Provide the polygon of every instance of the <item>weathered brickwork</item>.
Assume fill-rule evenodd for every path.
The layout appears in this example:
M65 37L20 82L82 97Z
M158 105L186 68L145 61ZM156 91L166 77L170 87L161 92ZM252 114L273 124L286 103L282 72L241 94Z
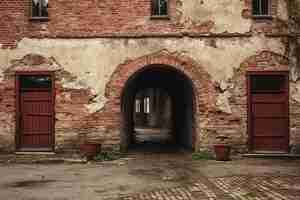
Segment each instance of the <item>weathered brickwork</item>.
M216 32L221 33L249 33L253 32L284 33L287 29L287 13L283 10L288 1L284 0L272 0L271 11L272 20L268 19L260 20L252 20L251 15L251 0L238 1L234 2L224 0L224 4L216 6L210 2L199 2L199 4L186 4L180 0L170 0L169 5L169 18L165 19L154 19L150 17L151 4L151 0L146 0L122 1L117 3L108 0L102 1L87 0L83 2L79 1L61 1L57 0L49 1L49 20L44 21L36 20L30 20L30 0L3 0L0 4L0 43L3 48L16 46L18 41L24 37L43 38L79 38L112 37L134 37L144 35L151 37L159 35L179 36L189 34L199 34ZM237 23L241 26L249 26L246 31L239 32L232 25ZM219 20L217 15L224 15L228 21L223 23L218 24L214 20ZM201 11L209 15L200 20L198 19L202 17ZM224 23L228 24L227 30L224 29ZM231 9L236 9L233 14ZM246 24L241 24L243 19ZM237 15L240 19L235 18ZM280 11L278 7L282 8Z
M273 200L280 199L293 200L299 198L299 191L297 181L299 180L299 176L277 176L268 174L268 176L264 175L259 177L247 176L239 176L215 178L209 178L209 181L198 181L188 185L171 188L163 188L158 190L135 194L128 196L121 196L120 199L125 200L151 200L155 199L170 200L177 200L202 199L206 200L229 199L237 200L248 199L268 199Z
M81 133L91 133L91 130L97 128L96 126L92 127L86 126L87 120L84 119L88 116L87 108L84 105L94 98L92 92L87 88L83 89L79 84L76 88L69 88L61 86L66 82L74 82L77 78L69 72L63 70L60 66L55 63L55 60L46 58L39 55L31 54L19 60L14 60L13 65L4 72L5 76L3 82L2 80L3 87L1 87L1 109L3 119L1 119L2 130L8 130L1 133L1 141L4 141L0 147L3 151L9 147L9 150L14 150L15 142L15 137L14 135L16 124L15 114L16 110L16 96L15 73L18 71L55 71L55 91L56 95L55 108L55 143L56 150L77 150L80 143L80 137Z
M223 2L205 1L190 2L179 0L169 0L169 18L153 19L150 14L151 0L101 1L90 0L80 1L49 0L49 19L43 21L29 19L30 0L1 0L0 6L0 150L15 151L16 126L15 71L55 71L55 151L77 150L85 134L91 140L101 142L104 148L117 147L121 144L123 122L121 108L122 93L129 79L142 70L153 65L160 65L166 68L175 69L191 80L193 87L193 145L196 150L204 148L212 149L218 135L229 135L235 151L244 152L248 150L246 76L246 71L290 71L290 145L296 145L300 143L298 131L300 120L299 116L300 88L298 79L299 71L299 53L297 43L297 34L290 33L297 30L297 16L288 12L289 7L294 7L286 0L271 0L270 18L257 19L252 16L251 0L223 0Z

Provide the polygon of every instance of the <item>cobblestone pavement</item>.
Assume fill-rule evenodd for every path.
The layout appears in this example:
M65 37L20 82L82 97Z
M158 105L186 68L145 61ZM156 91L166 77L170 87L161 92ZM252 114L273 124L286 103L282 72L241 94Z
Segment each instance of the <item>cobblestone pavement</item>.
M266 175L261 176L237 176L214 178L210 178L206 181L199 181L180 187L161 189L146 193L142 193L129 196L121 197L122 200L300 200L300 176L286 176Z

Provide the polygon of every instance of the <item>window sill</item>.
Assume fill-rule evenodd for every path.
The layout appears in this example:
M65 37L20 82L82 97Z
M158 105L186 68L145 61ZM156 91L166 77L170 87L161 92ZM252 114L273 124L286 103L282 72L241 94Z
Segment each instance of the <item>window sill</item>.
M169 15L153 15L149 18L155 20L157 19L158 20L170 20L170 19Z
M45 22L49 21L49 18L47 17L33 17L29 18L29 21L43 22Z
M259 19L264 20L266 19L267 20L272 20L273 18L273 16L269 15L252 15L252 18L256 20L261 20Z

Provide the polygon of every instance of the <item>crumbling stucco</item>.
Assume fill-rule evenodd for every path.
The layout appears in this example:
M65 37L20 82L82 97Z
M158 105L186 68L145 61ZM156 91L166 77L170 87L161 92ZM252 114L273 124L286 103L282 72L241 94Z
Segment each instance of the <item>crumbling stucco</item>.
M231 32L235 32L242 33L249 32L251 24L251 20L242 18L241 14L245 6L245 1L237 0L225 0L221 1L201 0L196 0L192 1L182 1L182 7L178 8L182 15L181 19L181 23L185 24L187 27L194 23L199 25L208 21L212 21L215 25L211 31L216 33Z
M118 65L132 59L166 49L171 52L177 52L191 57L205 68L211 76L213 80L219 82L222 80L226 80L232 77L234 69L239 67L240 63L248 57L262 50L269 50L279 54L286 52L285 46L280 39L274 38L267 38L258 34L256 37L235 39L233 38L225 38L216 39L216 48L206 44L206 39L181 38L167 39L121 39L117 40L111 39L74 39L70 40L58 39L42 39L44 40L26 38L21 41L16 49L12 49L0 50L0 70L4 70L11 65L11 60L19 59L30 53L40 54L46 57L53 57L62 68L77 77L73 82L65 82L63 86L74 88L82 87L91 89L98 95L101 102L105 101L104 94L105 86L111 75Z
M180 0L181 4L177 9L181 16L180 19L181 24L184 24L184 28L189 28L192 26L199 26L208 22L213 22L213 28L209 30L214 33L222 33L226 32L233 33L246 33L251 31L251 26L254 21L250 18L244 18L242 14L244 10L248 10L247 5L248 7L247 0L230 0L216 1L206 0L184 1ZM287 21L289 17L287 12L288 8L287 2L284 0L278 0L277 5L276 17L282 21Z
M292 88L291 92L291 96L293 100L300 103L300 84L292 84L291 87L292 85L291 89Z
M300 103L300 94L299 96L300 90L300 83L299 79L300 75L300 39L296 37L297 38L290 38L289 50L290 69L291 79L294 83L291 84L291 96L293 100L299 103ZM300 32L300 11L299 13L300 5L300 0L290 0L289 5L289 14L290 22L289 20L290 26L290 32L292 33L296 33L296 34Z
M232 114L232 110L228 100L231 96L231 95L227 90L226 92L219 94L219 96L217 98L216 105L219 110L223 112L228 114Z
M283 21L288 21L289 19L289 12L287 12L288 10L288 1L284 0L278 0L278 4L276 5L278 5L277 18Z
M214 82L221 83L222 87L227 87L227 81L233 76L234 72L246 58L263 50L270 50L279 54L286 52L285 46L280 39L272 38L267 38L261 35L258 35L250 38L221 38L213 40L215 45L210 45L209 39L204 38L200 39L187 38L165 39L121 39L117 40L111 39L87 39L83 40L45 39L41 40L37 39L24 39L19 43L18 48L14 49L0 50L0 70L4 71L8 68L26 68L26 64L21 66L15 61L25 56L32 53L41 55L52 60L51 67L55 70L62 70L68 72L68 76L62 76L60 83L65 88L89 90L94 97L84 106L90 114L102 109L107 101L105 94L105 89L106 85L117 66L127 61L165 49L165 50L190 57L200 64L210 75ZM228 102L228 95L224 95L225 88L222 94L220 92L217 102L217 106L222 112L231 113L231 109ZM0 79L4 78L1 72Z

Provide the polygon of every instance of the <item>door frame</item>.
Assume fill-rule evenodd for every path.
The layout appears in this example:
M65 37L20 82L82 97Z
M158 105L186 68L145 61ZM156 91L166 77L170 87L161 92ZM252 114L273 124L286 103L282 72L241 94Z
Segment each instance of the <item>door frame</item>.
M55 149L55 98L56 94L55 85L55 76L54 71L17 71L15 75L15 92L16 96L15 100L16 114L15 118L16 122L15 140L16 142L16 151L18 151L22 150L21 147L21 126L20 128L21 122L20 124L21 118L21 108L20 103L21 92L20 77L26 75L46 75L51 77L51 94L52 114L52 123L51 130L52 144L50 144L50 149L48 150L44 150L36 149L36 151L54 151Z
M247 123L248 141L248 145L247 145L250 152L254 152L255 151L254 146L254 134L252 130L252 123L251 116L252 118L251 105L252 101L251 100L251 92L250 77L254 75L281 75L285 76L285 85L286 91L285 93L287 101L286 103L288 108L287 111L287 117L288 115L287 124L287 130L288 128L287 137L287 144L288 144L283 151L285 152L289 152L290 132L290 114L289 95L289 89L290 91L289 84L289 71L247 71L246 74L246 82L247 102Z

